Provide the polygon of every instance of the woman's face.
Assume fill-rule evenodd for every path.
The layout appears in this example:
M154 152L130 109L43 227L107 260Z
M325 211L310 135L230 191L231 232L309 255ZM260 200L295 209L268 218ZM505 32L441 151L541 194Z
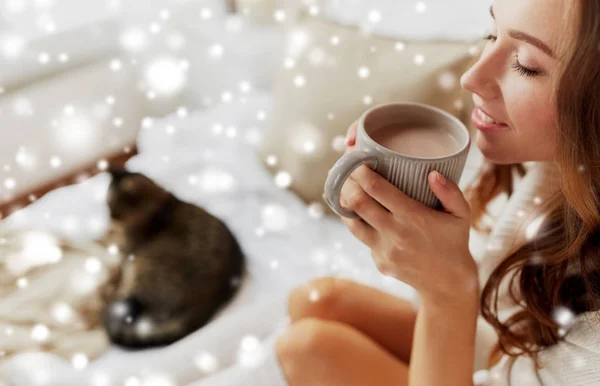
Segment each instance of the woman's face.
M478 131L476 143L486 158L493 163L502 164L519 163L529 161L548 161L554 159L557 130L556 125L555 84L559 75L559 59L558 45L561 35L572 30L566 24L564 14L568 0L496 0L491 8L494 19L492 32L479 60L461 79L461 87L473 93L473 99L476 107L473 113L472 120Z

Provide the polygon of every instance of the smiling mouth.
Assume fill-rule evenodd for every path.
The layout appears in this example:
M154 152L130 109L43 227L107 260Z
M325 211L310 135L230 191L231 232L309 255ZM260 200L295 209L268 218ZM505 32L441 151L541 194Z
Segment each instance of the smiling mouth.
M501 122L496 120L492 117L487 114L484 110L479 107L477 107L476 110L476 112L479 118L483 121L488 123L499 124L504 124Z
M471 117L473 122L474 126L480 130L486 132L493 132L504 131L508 129L508 126L505 124L496 120L483 111L480 107L476 107L473 112Z

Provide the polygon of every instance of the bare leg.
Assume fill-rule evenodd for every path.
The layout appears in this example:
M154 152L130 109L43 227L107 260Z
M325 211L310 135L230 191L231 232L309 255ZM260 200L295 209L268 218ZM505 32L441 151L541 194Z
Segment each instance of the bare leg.
M276 343L276 349L281 368L290 386L408 386L408 366L370 338L348 325L337 322L308 318L293 324L290 328Z
M349 280L338 278L325 278L312 281L294 290L289 298L289 312L293 322L306 318L316 318L324 320L336 321L350 326L362 333L405 363L409 363L417 312L409 301L399 298L378 290Z

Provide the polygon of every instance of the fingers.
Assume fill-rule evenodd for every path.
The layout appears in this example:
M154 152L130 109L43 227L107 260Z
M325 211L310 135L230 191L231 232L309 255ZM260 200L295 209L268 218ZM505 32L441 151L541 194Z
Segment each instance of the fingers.
M432 171L428 176L428 180L431 189L436 196L441 202L446 211L458 218L465 219L470 219L470 207L462 192L456 184L446 178L436 171Z
M396 187L376 172L366 167L360 167L353 173L352 177L368 195L389 211L395 214L400 214L404 213L408 210L414 210L419 206L417 202L411 199Z
M368 224L375 229L379 231L382 231L390 227L392 218L390 213L374 199L362 189L352 177L347 180L342 189L340 200L343 207L353 210L359 216ZM358 169L367 168L363 166Z
M348 227L352 234L364 244L370 248L374 248L378 244L379 240L379 235L375 229L361 219L351 219L343 217L342 220L344 224Z
M355 146L356 140L357 130L359 121L357 120L350 126L348 130L346 135L345 142L346 146L351 147Z
M423 206L410 198L396 187L376 172L366 167L360 167L352 174L352 178L366 194L382 206L394 214L402 214L408 211L413 211L417 210ZM428 175L428 181L433 192L440 201L447 212L458 218L465 219L470 219L470 207L462 192L455 183L447 179L435 170ZM375 224L371 224L377 229L379 229Z

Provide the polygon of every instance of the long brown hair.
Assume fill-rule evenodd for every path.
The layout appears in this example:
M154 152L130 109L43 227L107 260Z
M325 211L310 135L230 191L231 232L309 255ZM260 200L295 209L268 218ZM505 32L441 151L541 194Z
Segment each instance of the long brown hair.
M569 47L563 41L564 55L561 67L561 76L555 88L555 97L557 109L557 143L556 162L561 182L559 190L538 209L545 219L536 237L528 241L502 261L491 274L481 293L481 311L483 316L495 329L499 336L498 344L491 356L490 362L502 352L510 356L529 355L536 361L539 351L558 342L562 338L561 327L553 317L557 307L565 307L571 310L575 315L600 309L600 70L600 3L596 0L580 0L570 13L571 21L579 21L573 28L576 42ZM521 165L486 165L481 171L477 183L467 191L472 206L474 225L479 225L488 203L501 193L512 194L512 173L516 170L523 174L524 170ZM498 315L498 306L500 283L508 279L509 297L523 308L502 322Z

